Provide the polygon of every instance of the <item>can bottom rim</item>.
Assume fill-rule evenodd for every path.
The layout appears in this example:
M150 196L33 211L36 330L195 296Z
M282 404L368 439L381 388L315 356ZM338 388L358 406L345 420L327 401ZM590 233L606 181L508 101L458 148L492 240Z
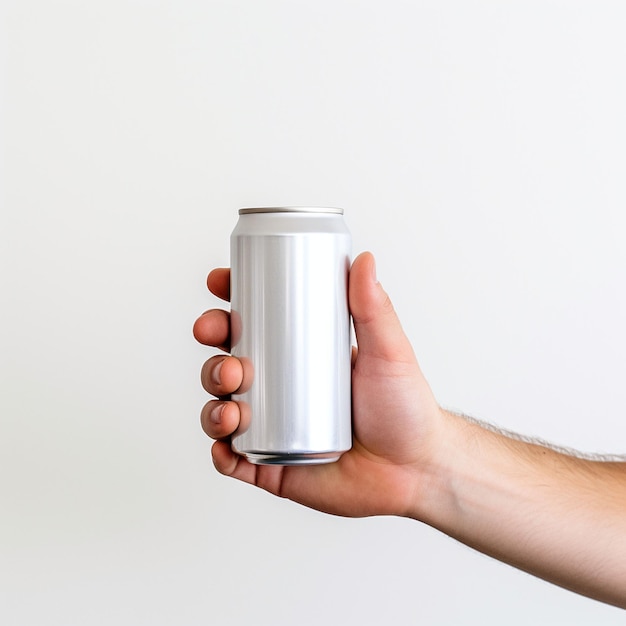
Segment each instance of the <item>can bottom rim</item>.
M315 453L283 453L239 452L251 463L261 465L281 465L285 466L300 465L308 465L325 464L335 462L342 456L343 452L335 452Z

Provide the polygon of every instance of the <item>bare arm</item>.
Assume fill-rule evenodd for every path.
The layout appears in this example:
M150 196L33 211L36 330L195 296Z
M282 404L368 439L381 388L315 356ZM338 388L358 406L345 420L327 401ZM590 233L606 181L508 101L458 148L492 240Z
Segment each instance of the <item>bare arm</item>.
M254 466L231 451L229 438L240 422L239 406L227 397L242 384L243 367L236 358L222 355L209 359L202 369L202 382L207 391L218 398L207 402L200 417L204 431L215 440L212 451L214 464L220 472L314 508L342 516L361 516L386 514L408 516L428 524L489 555L579 593L626 608L626 463L588 460L499 433L472 420L442 410L432 394L387 295L375 278L374 258L366 252L355 260L350 274L349 297L358 345L353 364L352 391L354 446L336 464L302 467ZM212 310L199 317L194 327L195 337L203 343L229 350L229 315L222 310ZM222 268L209 274L208 289L227 300L230 272Z
M482 552L571 590L605 602L626 608L626 463L578 458L541 445L521 441L453 414L445 413L444 418L446 425L439 456L428 471L432 476L433 489L416 506L410 516L426 522Z

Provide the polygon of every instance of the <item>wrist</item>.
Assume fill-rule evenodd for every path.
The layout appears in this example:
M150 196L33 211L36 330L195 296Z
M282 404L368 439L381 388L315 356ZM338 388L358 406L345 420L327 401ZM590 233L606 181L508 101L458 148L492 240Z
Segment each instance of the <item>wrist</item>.
M461 417L440 408L439 413L428 439L427 452L420 460L415 472L415 481L414 496L407 509L405 516L438 528L442 527L443 520L451 518L456 506L455 483L463 473L467 448L468 427L473 426Z

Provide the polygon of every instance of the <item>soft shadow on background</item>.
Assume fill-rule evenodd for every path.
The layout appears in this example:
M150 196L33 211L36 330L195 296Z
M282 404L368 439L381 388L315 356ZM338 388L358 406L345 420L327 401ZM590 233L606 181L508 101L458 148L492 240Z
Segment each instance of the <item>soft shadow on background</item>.
M2 290L0 337L0 622L13 625L329 624L623 624L622 611L571 594L483 557L418 523L392 518L349 520L325 516L221 477L211 467L209 442L199 427L199 410L207 398L199 385L199 368L212 351L193 342L190 328L197 314L218 304L204 288L205 275L212 266L228 264L228 238L241 206L293 204L342 206L358 252L368 248L378 256L378 275L390 294L440 403L511 429L591 452L625 452L626 271L625 218L626 9L618 2L331 2L120 0L101 2L13 0L2 5L0 286Z

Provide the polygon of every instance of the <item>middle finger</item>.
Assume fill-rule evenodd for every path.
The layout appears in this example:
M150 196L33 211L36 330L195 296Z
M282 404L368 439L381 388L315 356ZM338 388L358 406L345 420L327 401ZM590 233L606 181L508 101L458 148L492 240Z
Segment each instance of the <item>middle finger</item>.
M202 386L211 394L221 398L228 396L238 390L243 381L243 367L241 362L236 357L219 355L211 358L202 366L201 377Z

